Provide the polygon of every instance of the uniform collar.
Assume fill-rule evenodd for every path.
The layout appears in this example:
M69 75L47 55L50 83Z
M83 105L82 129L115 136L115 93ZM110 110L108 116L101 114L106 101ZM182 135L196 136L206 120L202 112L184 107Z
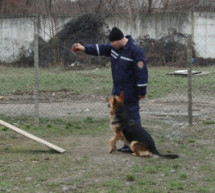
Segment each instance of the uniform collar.
M133 43L133 39L132 36L128 35L125 37L129 40L128 41L124 47L124 49L128 49L131 44Z
M134 41L131 35L126 35L128 36L125 36L128 40L125 46L121 48L118 50L116 50L113 46L112 49L118 52L124 49L128 49L131 44L133 44Z

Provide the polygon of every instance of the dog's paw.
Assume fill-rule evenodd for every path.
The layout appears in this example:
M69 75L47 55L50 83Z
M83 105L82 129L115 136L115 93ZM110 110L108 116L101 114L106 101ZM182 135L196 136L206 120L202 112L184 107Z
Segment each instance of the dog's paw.
M111 146L111 150L110 148L109 153L111 153L115 151L116 151L116 146L112 147Z
M135 153L132 153L132 156L139 156Z

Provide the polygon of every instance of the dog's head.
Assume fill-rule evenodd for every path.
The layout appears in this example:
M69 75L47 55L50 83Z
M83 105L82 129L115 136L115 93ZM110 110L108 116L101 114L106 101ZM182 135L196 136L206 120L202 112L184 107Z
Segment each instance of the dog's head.
M124 102L124 92L121 92L119 96L114 96L107 98L107 102L110 104L108 105L111 109L110 110L110 114L112 115L116 114L116 112L119 108L119 106L122 106Z

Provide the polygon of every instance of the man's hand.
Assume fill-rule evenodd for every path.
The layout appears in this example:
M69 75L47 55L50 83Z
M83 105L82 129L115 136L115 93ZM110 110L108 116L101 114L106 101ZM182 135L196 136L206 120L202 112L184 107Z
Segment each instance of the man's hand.
M74 45L73 43L72 50L73 52L77 52L80 51L84 52L85 51L85 47L79 43L75 43Z
M144 97L145 99L145 95L139 95L139 100L143 99Z

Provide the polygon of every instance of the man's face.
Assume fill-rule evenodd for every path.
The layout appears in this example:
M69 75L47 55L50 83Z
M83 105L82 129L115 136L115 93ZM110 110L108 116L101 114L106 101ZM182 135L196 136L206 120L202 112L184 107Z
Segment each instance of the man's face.
M120 41L120 40L116 41L111 41L111 45L117 50L121 48L122 47Z

